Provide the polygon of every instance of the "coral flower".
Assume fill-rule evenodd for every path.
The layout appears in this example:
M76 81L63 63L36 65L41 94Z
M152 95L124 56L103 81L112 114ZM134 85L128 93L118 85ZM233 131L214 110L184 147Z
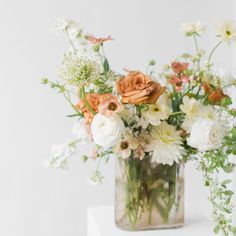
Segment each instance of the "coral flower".
M173 71L178 74L181 73L188 68L189 64L190 63L183 63L177 62L173 62L171 65Z
M118 112L122 111L122 104L120 104L116 97L111 94L103 94L105 95L101 95L100 99L100 103L98 107L99 112L102 112L106 114L110 114L112 112Z
M110 35L108 37L104 38L97 38L93 36L88 36L87 39L89 41L93 44L101 44L107 41L109 41L113 40Z

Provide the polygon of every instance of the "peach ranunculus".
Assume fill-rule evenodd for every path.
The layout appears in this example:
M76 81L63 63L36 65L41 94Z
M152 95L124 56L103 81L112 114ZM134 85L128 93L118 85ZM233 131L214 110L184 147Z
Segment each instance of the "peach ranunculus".
M91 124L92 120L94 116L94 114L90 111L89 110L86 106L83 100L81 98L79 102L76 106L76 108L80 110L84 115L84 117L87 123L90 124ZM93 110L93 111L97 113L98 112L99 100L101 95L100 94L96 94L92 93L90 94L86 94L86 99Z
M160 84L153 81L147 76L142 73L138 71L130 71L127 76L126 76L120 78L116 81L116 85L118 93L122 96L122 103L127 104L155 104L157 100L160 96L165 90L165 87L162 87Z
M92 93L90 94L86 94L86 99L91 107L95 113L100 112L104 112L104 113L109 115L109 112L119 112L122 110L122 106L118 101L116 97L111 94L100 94ZM83 113L86 120L87 124L91 124L91 123L93 119L94 115L86 106L82 98L76 106L77 110L78 109Z
M209 83L204 83L203 86L203 88L205 92L205 94L208 94L208 101L213 104L219 104L222 100L222 99L227 97L228 96L224 94L222 89L219 87L218 87L215 89L213 89Z

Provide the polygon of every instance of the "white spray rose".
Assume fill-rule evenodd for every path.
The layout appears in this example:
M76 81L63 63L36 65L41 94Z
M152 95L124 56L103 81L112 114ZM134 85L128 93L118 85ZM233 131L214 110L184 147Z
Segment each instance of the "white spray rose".
M91 129L94 141L97 145L99 145L103 147L108 147L113 145L121 136L121 134L125 127L123 122L117 114L115 113L110 114L106 116L106 115L99 113L94 116L91 126Z
M190 136L187 140L188 145L192 147L196 148L200 151L207 151L219 148L221 144L224 133L224 130L220 124L213 120L207 119L198 119L193 125L193 126L191 130Z

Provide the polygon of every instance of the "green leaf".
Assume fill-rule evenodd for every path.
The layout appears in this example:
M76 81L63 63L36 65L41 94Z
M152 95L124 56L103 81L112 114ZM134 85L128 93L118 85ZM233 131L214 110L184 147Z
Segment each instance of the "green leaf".
M215 226L213 231L214 231L215 234L218 234L220 230L220 226L218 225L216 226Z
M71 118L72 117L81 116L81 114L80 114L76 113L78 114L67 115L67 117Z
M222 183L222 185L226 185L232 182L232 180L226 179L228 180L224 180Z
M229 196L232 196L234 194L233 191L229 190L226 190L224 193Z
M106 57L103 63L104 72L106 73L109 72L109 64L107 59Z

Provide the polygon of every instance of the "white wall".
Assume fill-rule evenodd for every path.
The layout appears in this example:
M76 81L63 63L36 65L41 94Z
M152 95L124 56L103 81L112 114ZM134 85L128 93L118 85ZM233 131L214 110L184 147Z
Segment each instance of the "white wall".
M149 59L155 58L157 62L157 70L179 53L191 49L192 42L186 40L177 29L180 21L200 19L207 23L209 29L214 29L215 22L220 19L233 17L233 0L222 1L208 0L118 0L69 0L65 1L47 0L34 1L30 0L0 0L0 133L0 235L9 236L68 236L85 235L86 215L86 206L101 204L113 204L113 160L104 170L106 177L104 185L99 187L87 186L86 179L95 163L83 165L76 157L71 161L71 170L66 173L44 169L41 163L49 154L50 146L54 143L60 143L70 136L73 122L64 116L71 112L64 100L48 89L40 85L40 77L47 76L51 79L56 79L60 58L67 46L63 38L49 33L51 26L56 18L60 16L67 16L80 22L87 31L99 36L105 36L110 34L117 40L107 45L107 55L111 59L113 68L122 72L123 67L134 69L144 69ZM187 189L186 194L187 202L198 206L207 213L206 193L202 185L201 175L188 167L186 173ZM217 63L230 68L232 59L232 48L223 47L218 52ZM213 30L209 30L202 44L208 48L213 45Z

